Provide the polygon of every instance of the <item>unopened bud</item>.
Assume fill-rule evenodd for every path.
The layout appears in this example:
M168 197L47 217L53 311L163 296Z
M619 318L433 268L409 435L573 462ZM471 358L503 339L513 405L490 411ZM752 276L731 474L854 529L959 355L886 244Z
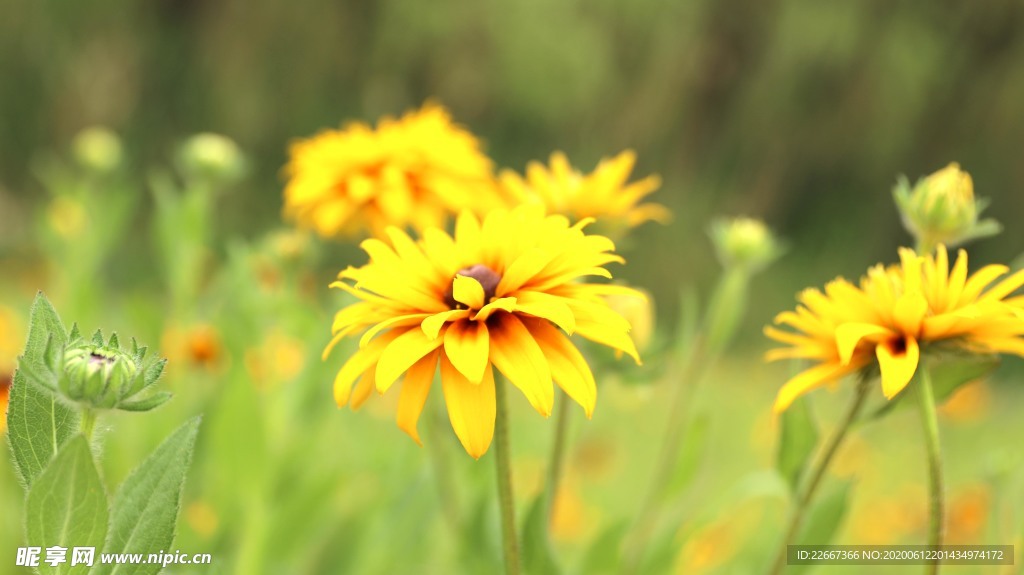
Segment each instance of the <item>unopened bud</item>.
M104 127L90 127L79 132L75 137L72 144L72 149L75 160L83 167L98 173L108 173L119 167L122 160L122 145L118 136L112 131Z
M974 198L972 177L955 162L921 180L911 188L906 178L901 178L894 189L894 197L904 226L924 250L929 251L940 243L950 247L975 239L994 235L1001 231L1001 227L995 220L989 219L978 222L978 217L987 205L987 200Z
M712 224L710 235L721 263L725 268L741 268L753 273L766 267L782 254L782 248L768 227L760 220L742 217L729 220L719 220Z
M200 133L189 138L182 146L179 152L179 158L182 169L188 176L222 182L231 182L240 178L245 170L245 160L241 151L233 140L223 135L212 133Z

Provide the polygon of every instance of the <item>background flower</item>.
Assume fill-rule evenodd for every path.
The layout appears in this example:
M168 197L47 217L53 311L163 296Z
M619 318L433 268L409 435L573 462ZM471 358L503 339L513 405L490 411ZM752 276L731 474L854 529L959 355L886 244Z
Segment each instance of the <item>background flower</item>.
M901 265L888 268L878 265L869 270L858 287L840 278L828 284L824 293L815 289L805 290L800 296L801 303L794 312L782 312L774 321L794 328L797 333L767 327L764 332L771 338L791 346L770 351L768 359L797 358L814 360L819 363L789 380L780 391L775 404L776 411L783 411L797 396L877 361L884 395L890 400L911 381L921 359L921 346L926 343L943 341L956 348L977 353L1010 353L1024 355L1024 319L1005 299L1024 283L1024 270L1014 273L993 284L1010 270L1006 265L988 265L968 277L966 252L961 250L951 270L946 247L939 245L936 254L923 257L908 249L900 250Z
M322 236L357 236L367 231L381 237L388 225L421 229L444 224L450 214L465 208L482 210L496 205L491 181L492 171L491 161L481 152L478 140L470 133L452 123L449 113L437 104L426 104L421 110L408 112L400 119L383 118L374 130L363 123L354 123L341 130L327 130L313 137L293 143L285 170L288 180L284 193L286 217L314 230Z

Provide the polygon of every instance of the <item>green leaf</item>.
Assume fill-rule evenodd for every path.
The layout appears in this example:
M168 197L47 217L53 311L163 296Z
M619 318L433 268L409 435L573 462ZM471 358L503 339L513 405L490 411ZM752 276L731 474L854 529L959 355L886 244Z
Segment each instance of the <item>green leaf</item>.
M696 476L708 445L708 434L710 426L710 418L706 412L695 413L685 429L685 433L670 476L663 493L663 497L668 500L683 492Z
M613 524L600 533L590 546L584 558L579 572L591 575L614 573L619 566L621 546L629 525L628 521L622 520Z
M38 571L43 574L73 574L86 573L90 570L88 565L71 566L72 548L77 547L101 548L107 531L108 517L108 506L106 494L95 466L88 443L84 436L78 434L64 446L53 461L39 476L29 491L26 506L28 545L45 548L56 546L67 548L66 562L54 566L41 562Z
M792 492L796 491L803 472L818 442L819 434L817 427L813 419L809 402L806 397L800 397L780 417L781 429L779 447L777 457L777 469L786 480Z
M156 553L170 549L173 540L186 475L190 463L201 418L197 417L184 424L163 442L143 463L130 474L119 489L112 506L111 528L104 549L104 553ZM161 564L144 565L98 565L95 572L99 575L123 573L142 574L155 574L161 570Z
M67 334L58 314L41 290L35 298L30 310L28 338L24 355L25 359L44 366L48 338L53 337L53 347L61 348L67 343Z
M7 417L8 436L15 464L25 485L30 486L78 427L78 414L58 400L54 394L28 382L20 370L15 372L10 393Z
M797 539L796 544L807 545L827 545L831 542L842 524L849 506L849 499L852 483L845 481L833 486L824 492L808 514L803 527ZM811 565L792 565L786 573L800 573L806 571Z
M536 497L530 507L526 516L523 529L522 548L523 564L525 572L534 575L556 575L561 572L554 558L550 545L548 525L548 508L545 495L541 494Z
M172 398L173 394L166 391L161 391L143 399L131 400L122 402L117 405L117 409L124 411L135 412L144 412L152 410L162 405Z
M994 355L974 355L968 356L957 354L942 358L930 364L934 396L937 405L940 405L961 387L966 384L989 375L999 364L999 357ZM916 386L908 386L891 400L885 403L868 416L872 419L880 418L907 407L916 407L916 401L913 397L908 401L907 396Z

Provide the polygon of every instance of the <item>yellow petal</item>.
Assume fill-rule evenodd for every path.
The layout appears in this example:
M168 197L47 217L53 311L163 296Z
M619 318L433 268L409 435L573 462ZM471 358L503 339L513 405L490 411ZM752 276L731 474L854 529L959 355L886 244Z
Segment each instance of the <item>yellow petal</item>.
M928 311L928 303L920 291L906 292L898 298L893 309L893 318L896 325L903 333L918 337L921 331L923 321Z
M537 248L534 248L521 255L512 262L505 271L496 289L496 294L503 295L519 289L543 269L554 257L555 253Z
M418 444L422 446L422 442L418 434L417 423L426 401L437 369L438 352L434 352L425 356L410 367L402 381L397 411L397 424L399 428L410 436Z
M916 371L919 362L920 354L918 343L913 337L905 337L905 350L894 349L893 342L884 343L876 346L876 353L880 367L883 393L887 399L891 399L908 385Z
M341 368L335 378L333 387L334 397L338 407L343 407L349 402L352 385L356 378L365 373L371 366L377 362L385 348L400 334L402 330L392 330L371 341L366 347L358 349Z
M364 333L359 342L359 347L364 347L379 333L384 330L389 328L404 327L420 324L425 318L429 317L429 314L411 314L407 315L402 315L391 318L375 325Z
M492 362L517 388L521 390L535 409L546 417L550 415L553 405L554 396L551 373L547 360L538 344L520 320L512 314L500 314L490 328L490 353Z
M876 343L885 337L896 335L886 328L873 324L851 322L840 325L836 328L835 337L840 359L843 365L849 365L857 345L865 338Z
M441 354L441 381L450 421L456 434L464 448L472 457L479 459L488 449L493 437L496 414L495 387L492 369L486 369L482 382L476 385L470 382Z
M358 411L370 396L374 386L374 377L376 365L372 365L360 378L353 391L350 401L350 408L354 411Z
M543 293L525 291L516 293L517 300L515 310L519 313L523 313L550 321L571 335L575 331L576 321L572 310L565 302L563 298Z
M423 320L421 328L424 333L428 338L433 339L438 337L445 323L467 318L472 313L468 310L451 310L435 314Z
M421 329L413 328L407 330L389 343L380 356L376 372L376 386L379 392L384 393L397 380L399 376L427 354L440 346L443 342L441 338L428 338Z
M839 379L845 375L863 367L864 363L855 363L846 366L836 363L825 363L803 371L785 383L778 393L773 409L775 413L780 413L788 408L795 399L825 384Z
M453 281L453 298L457 301L465 305L470 309L481 309L485 304L485 293L482 286L479 281L474 278L468 276L456 275Z
M596 404L597 390L593 375L585 359L570 339L549 323L538 319L523 319L524 323L542 350L548 362L553 378L566 394L582 406L588 418L592 416Z
M1019 270L1001 281L983 294L982 299L987 300L1001 300L1024 285L1024 270Z
M472 318L475 321L486 321L491 315L499 310L509 312L514 311L517 301L516 297L505 297L495 299L491 302L481 308Z
M472 383L480 383L489 362L489 335L487 326L484 322L463 321L452 324L446 331L444 337L444 347L445 353L451 363Z

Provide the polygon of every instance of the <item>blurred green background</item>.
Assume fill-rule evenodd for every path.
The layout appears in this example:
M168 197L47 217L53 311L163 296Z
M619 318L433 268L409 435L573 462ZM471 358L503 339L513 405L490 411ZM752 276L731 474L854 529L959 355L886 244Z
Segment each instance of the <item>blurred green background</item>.
M795 292L838 275L856 277L874 262L895 260L897 246L908 244L889 191L900 173L914 179L957 161L974 176L976 195L992 198L991 214L1007 225L1002 236L971 247L972 263L1011 260L1024 249L1024 229L1015 224L1024 212L1024 4L1012 0L824 3L811 0L654 1L521 0L499 3L398 0L329 3L258 0L61 1L0 0L0 297L12 316L6 336L22 342L26 309L35 289L47 289L67 321L133 332L172 359L166 385L180 397L152 417L152 429L118 415L105 464L111 482L121 478L164 434L193 412L208 413L179 540L181 549L215 553L216 573L393 572L420 566L487 566L495 554L466 555L458 537L445 536L429 458L392 426L393 407L367 408L371 415L335 412L327 389L338 362L319 363L331 313L340 303L325 288L337 270L364 260L353 247L325 244L289 252L267 231L280 227L282 177L288 142L353 119L370 121L437 99L482 140L498 165L518 170L560 148L583 170L626 147L638 152L637 177L658 172L665 182L654 198L676 213L671 225L647 224L622 249L630 263L615 275L654 292L662 331L676 323L680 289L690 284L706 295L719 272L705 231L715 215L762 216L790 244L788 255L756 279L743 335L744 351L720 366L699 402L712 422L695 488L671 509L668 544L676 567L731 548L741 574L761 562L773 543L781 502L747 504L776 488L756 471L771 467L774 431L769 413L772 395L788 374L784 365L761 369L761 325L792 305ZM629 515L634 496L622 488L646 477L661 429L667 386L607 386L603 414L580 426L568 480L580 492L577 511L559 529L560 551L579 565L595 535ZM942 424L950 427L952 506L965 514L965 542L1024 530L1019 512L1021 476L1019 450L1005 438L1021 436L1021 389L1005 379L970 395ZM44 234L51 199L42 183L80 128L107 124L125 140L126 167L110 188L139 202L96 278L76 276L61 265L60 242ZM190 239L210 252L183 257L204 262L194 285L174 290L167 235L161 236L149 179L168 165L183 139L200 130L222 133L236 140L249 159L249 177L211 198L209 229ZM860 478L856 511L840 539L845 542L918 542L923 532L924 470L917 462L917 420L903 416L867 431L840 476ZM470 533L493 547L495 535L469 519L492 525L490 462L465 458L442 421L434 437L447 449L454 475L473 488L460 493ZM543 466L551 427L517 403L515 419L525 506ZM19 538L20 491L4 465L2 541ZM824 414L838 413L843 398L822 393ZM81 293L90 279L115 290L111 294ZM0 549L0 573L9 573L8 550ZM754 473L735 489L722 487ZM712 572L728 562L702 564Z
M795 288L838 274L857 275L867 264L894 259L893 245L907 243L888 193L898 173L913 179L957 160L974 176L978 195L993 198L993 213L1024 214L1024 105L1024 6L1014 0L995 0L981 5L951 1L894 3L880 0L823 4L812 0L754 1L517 1L491 5L448 1L312 2L162 0L154 2L99 0L86 3L0 0L0 193L6 241L32 249L16 215L38 200L30 166L40 149L63 149L79 128L100 122L124 135L133 161L145 166L161 160L186 133L215 130L235 138L252 157L253 177L223 204L218 235L251 234L279 220L282 167L288 141L352 119L374 120L435 98L450 107L456 119L481 136L498 164L521 170L527 161L562 148L579 167L590 170L599 158L629 147L639 151L638 174L661 173L665 183L657 199L673 207L677 219L671 227L649 226L642 231L625 275L655 291L662 305L674 309L674 288L682 281L705 281L715 272L704 235L709 216L725 213L763 216L797 247L773 279L766 279L760 302L773 309L788 302ZM977 248L982 258L1007 260L1021 250L1024 233L1008 215L1002 239Z

